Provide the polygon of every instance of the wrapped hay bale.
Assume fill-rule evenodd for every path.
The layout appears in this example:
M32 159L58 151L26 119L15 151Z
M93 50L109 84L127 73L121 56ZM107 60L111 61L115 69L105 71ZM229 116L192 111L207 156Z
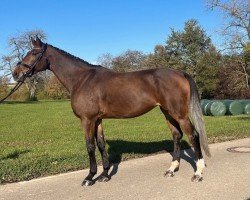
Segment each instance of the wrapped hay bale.
M250 102L248 103L244 106L244 114L250 115Z
M207 104L212 100L202 99L201 102L201 106L203 115L207 115L206 110L205 112Z
M239 101L243 106L243 113L249 115L250 115L250 99L247 99L243 100L239 100Z
M213 100L209 102L205 107L205 113L206 115L217 116L224 116L226 112L226 107L221 101L215 100Z
M242 103L238 100L224 100L224 103L226 107L226 114L229 115L238 115L243 114L244 109Z

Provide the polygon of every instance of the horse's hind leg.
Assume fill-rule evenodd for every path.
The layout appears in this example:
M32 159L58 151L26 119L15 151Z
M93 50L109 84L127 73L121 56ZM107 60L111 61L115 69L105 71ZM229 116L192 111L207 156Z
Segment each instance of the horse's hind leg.
M172 160L170 168L168 169L164 175L168 177L172 177L174 176L174 172L178 170L180 162L181 145L181 141L183 134L183 133L177 121L175 120L169 115L161 108L162 111L166 118L167 122L168 125L172 133L174 145L173 159Z
M96 136L96 142L99 150L101 154L103 167L103 171L101 175L99 176L98 181L101 182L106 182L110 180L110 178L108 174L108 170L110 169L110 165L109 163L108 156L107 152L105 148L105 140L103 131L102 122L103 121L99 120L96 125L97 132L95 138Z
M199 135L195 130L188 117L187 119L182 119L178 120L179 123L183 132L187 134L188 137L190 142L193 146L195 152L195 156L196 164L197 169L194 175L191 180L195 182L203 181L202 180L202 174L203 170L205 167L205 165L202 153L199 139Z

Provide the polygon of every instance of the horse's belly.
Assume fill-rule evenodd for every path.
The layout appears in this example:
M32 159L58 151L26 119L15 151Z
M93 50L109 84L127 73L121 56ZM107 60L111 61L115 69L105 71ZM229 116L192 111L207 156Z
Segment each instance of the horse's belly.
M154 108L157 104L153 99L129 99L123 98L125 99L118 99L105 105L103 111L103 117L106 118L131 118L139 116L149 111Z

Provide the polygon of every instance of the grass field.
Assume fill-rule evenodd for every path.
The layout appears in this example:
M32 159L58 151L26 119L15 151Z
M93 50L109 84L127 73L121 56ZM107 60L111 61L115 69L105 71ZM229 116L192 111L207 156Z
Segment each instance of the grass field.
M88 167L88 158L83 134L79 119L76 118L71 110L69 101L44 101L46 102L26 103L9 103L0 105L0 113L1 117L0 126L0 183L12 182L31 179L35 177L44 176L69 171L86 168ZM138 157L165 151L171 151L173 147L171 134L165 123L164 118L159 109L155 109L147 114L135 119L111 120L104 120L104 127L107 143L107 147L111 162L118 162L126 159ZM210 143L215 142L229 140L239 138L250 137L250 116L242 115L240 116L205 117L206 126ZM99 165L101 162L98 150L96 154ZM182 147L188 147L185 136Z

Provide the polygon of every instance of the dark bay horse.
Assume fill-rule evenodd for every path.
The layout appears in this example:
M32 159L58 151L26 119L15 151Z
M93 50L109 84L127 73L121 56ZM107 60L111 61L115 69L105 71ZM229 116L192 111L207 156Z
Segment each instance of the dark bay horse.
M107 153L105 147L105 142L102 124L102 119L107 118L131 118L139 116L149 111L158 105L165 116L168 125L173 135L174 147L173 159L170 168L166 171L165 175L169 177L174 176L174 172L179 169L180 157L180 140L185 132L194 148L197 169L191 180L197 182L202 180L202 172L205 166L201 146L206 154L210 156L202 113L200 108L199 97L196 85L192 78L184 72L168 69L154 69L125 73L119 73L97 65L92 65L61 50L48 44L44 44L38 37L35 41L32 38L33 49L23 58L22 62L18 63L13 73L14 79L20 79L25 73L31 76L36 73L47 69L51 70L70 93L71 97L71 105L74 113L81 121L82 126L85 132L85 136L90 163L90 170L88 176L83 180L83 185L91 185L94 183L93 178L97 171L97 165L95 155L95 149L97 145L102 157L103 171L99 177L98 181L105 182L110 179L108 172L110 165Z

